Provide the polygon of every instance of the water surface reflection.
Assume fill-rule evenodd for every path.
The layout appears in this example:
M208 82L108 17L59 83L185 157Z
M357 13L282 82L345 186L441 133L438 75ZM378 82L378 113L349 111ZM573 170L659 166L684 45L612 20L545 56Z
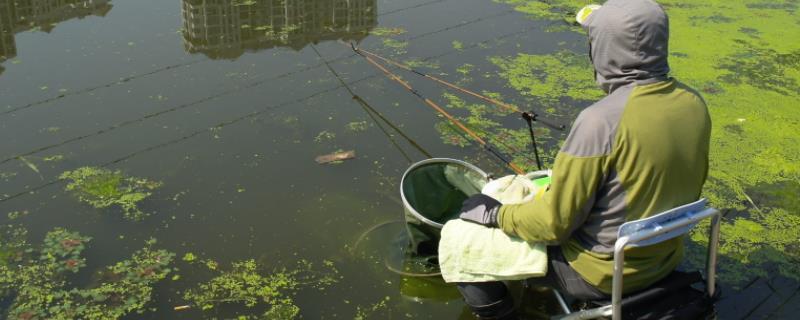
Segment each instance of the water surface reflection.
M109 0L0 0L0 63L16 57L17 53L15 34L30 30L36 30L50 33L58 23L76 18L81 19L88 16L96 16L105 17L113 7ZM5 70L0 66L0 74Z
M182 6L184 46L187 52L194 53L201 53L213 59L236 59L247 51L258 51L278 47L288 47L298 51L308 44L326 40L350 40L359 41L367 36L370 29L377 25L377 0L223 0L219 1L201 0L183 0Z

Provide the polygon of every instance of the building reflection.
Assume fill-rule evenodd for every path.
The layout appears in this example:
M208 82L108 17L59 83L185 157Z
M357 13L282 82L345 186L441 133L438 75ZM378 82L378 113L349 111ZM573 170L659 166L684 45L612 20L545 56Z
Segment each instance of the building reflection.
M17 56L15 37L16 33L32 30L51 32L58 23L75 18L81 19L87 16L104 16L113 8L109 0L0 0L0 63ZM4 69L0 65L0 74Z
M185 49L191 53L201 53L213 59L236 59L247 51L257 51L277 47L288 47L298 51L310 43L328 40L358 41L366 37L370 29L377 25L377 0L183 0L183 33Z

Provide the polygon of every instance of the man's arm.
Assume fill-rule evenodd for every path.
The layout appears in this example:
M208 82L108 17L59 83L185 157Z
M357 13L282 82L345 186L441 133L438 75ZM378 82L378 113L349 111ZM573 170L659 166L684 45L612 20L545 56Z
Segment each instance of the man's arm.
M499 227L507 234L515 235L527 241L535 242L562 243L569 237L573 230L583 223L594 203L595 194L603 179L603 167L607 159L606 155L586 157L577 157L562 151L556 157L551 185L542 198L538 200L518 205L505 205L500 208L498 220Z

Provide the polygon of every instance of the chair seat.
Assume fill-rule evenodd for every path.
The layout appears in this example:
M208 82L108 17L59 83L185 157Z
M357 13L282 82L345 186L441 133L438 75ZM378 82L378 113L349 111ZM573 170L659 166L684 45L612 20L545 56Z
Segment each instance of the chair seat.
M623 308L633 307L656 299L666 297L673 293L677 292L684 288L696 283L702 283L703 279L701 273L697 271L691 272L673 271L672 273L645 289L625 295L623 295L622 304ZM611 303L609 294L608 299L600 300L586 301L590 304L597 306L607 305Z

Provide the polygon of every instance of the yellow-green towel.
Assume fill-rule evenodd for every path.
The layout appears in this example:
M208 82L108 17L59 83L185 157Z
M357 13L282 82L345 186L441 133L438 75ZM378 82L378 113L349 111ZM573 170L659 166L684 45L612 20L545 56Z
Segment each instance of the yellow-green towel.
M442 276L446 282L477 282L515 280L544 276L547 271L547 255L545 245L528 243L518 238L509 237L501 229L484 227L478 224L459 219L455 219L446 223L442 230L442 237L439 246L439 262Z
M442 275L446 282L477 282L515 280L544 276L547 271L547 260L546 245L529 243L515 237L510 237L500 229L487 227L458 219L446 222L442 230L439 246L439 263ZM521 176L516 178L506 177L494 181L505 185L501 187L487 185L483 191L504 203L523 201L531 201L532 194L536 194L538 190L530 184L530 180Z

